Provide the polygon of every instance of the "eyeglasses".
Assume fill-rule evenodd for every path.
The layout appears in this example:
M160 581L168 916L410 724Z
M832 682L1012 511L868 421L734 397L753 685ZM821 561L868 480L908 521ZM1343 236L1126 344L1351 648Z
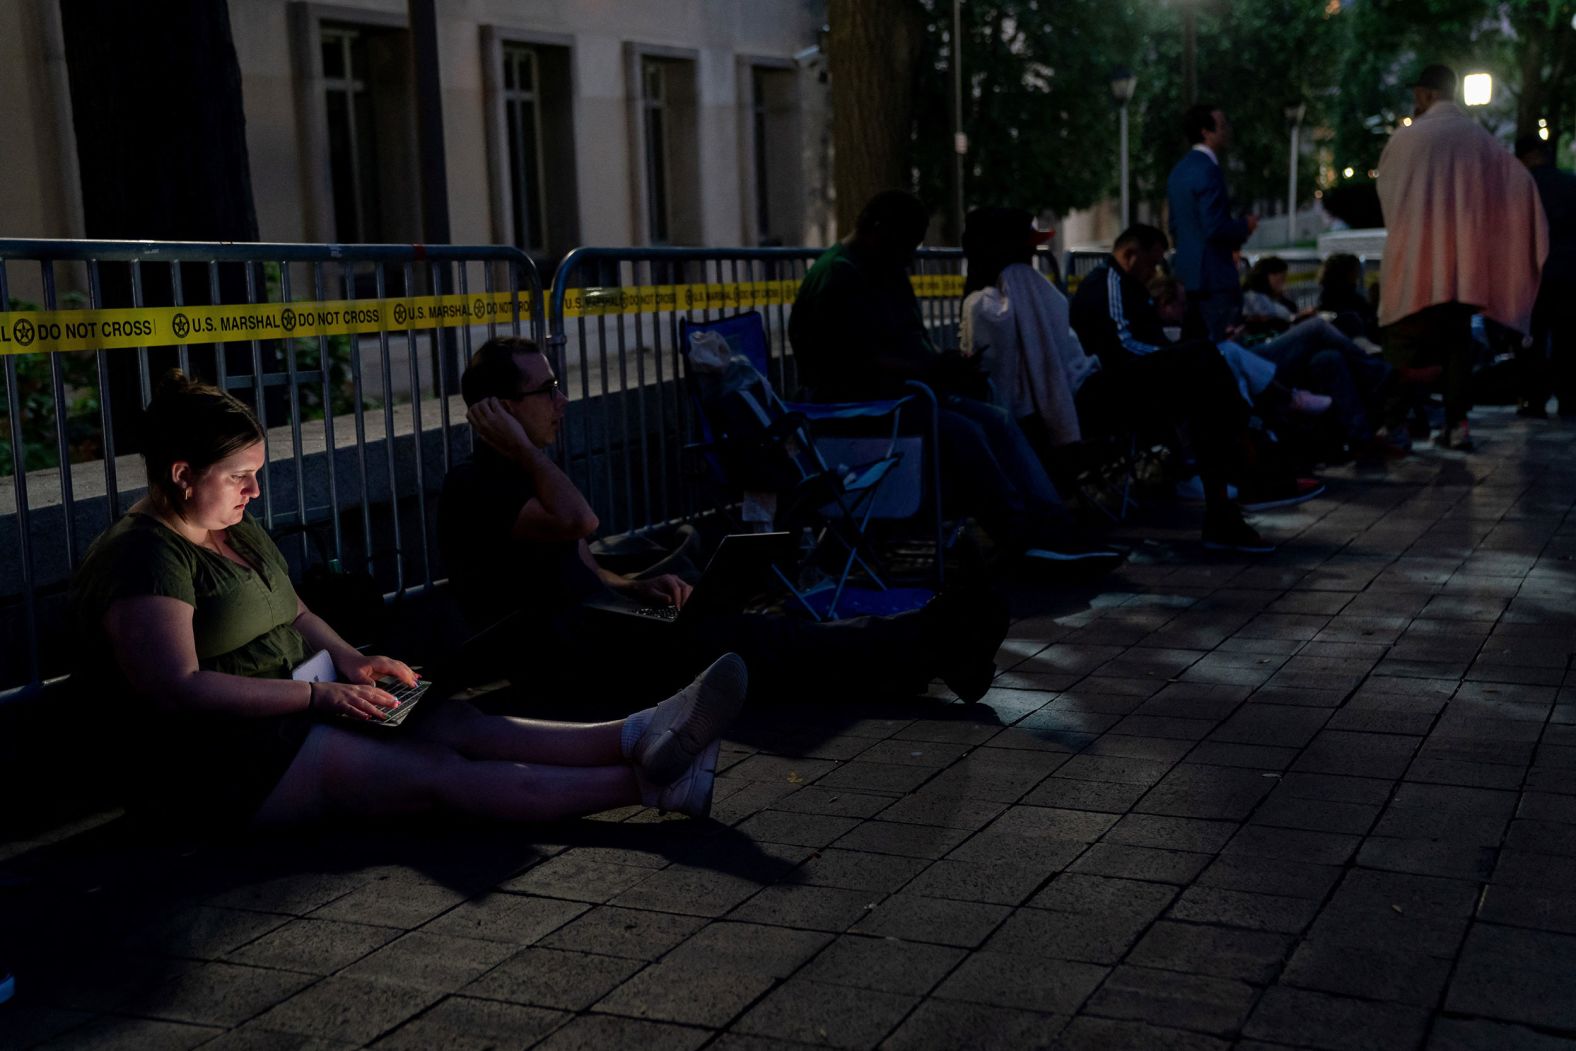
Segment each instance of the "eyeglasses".
M557 395L560 390L560 383L555 377L545 382L539 387L513 395L503 396L503 400L514 402L519 401L532 396L543 395L550 397Z

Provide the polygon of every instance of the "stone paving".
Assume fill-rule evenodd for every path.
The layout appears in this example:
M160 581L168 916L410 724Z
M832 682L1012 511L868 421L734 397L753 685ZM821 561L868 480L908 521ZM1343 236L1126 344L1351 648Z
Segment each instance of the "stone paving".
M666 819L639 808L549 828L426 827L180 848L138 839L116 820L5 848L0 868L0 952L18 963L19 998L0 1009L0 1047L428 1048L906 1048L1551 1048L1576 1042L1576 557L1576 425L1526 422L1485 410L1476 455L1428 451L1380 471L1332 470L1327 498L1261 520L1283 549L1265 560L1203 558L1184 522L1136 528L1132 563L1088 590L1021 586L996 688L976 707L937 696L852 710L780 709L749 717L727 747L713 823Z

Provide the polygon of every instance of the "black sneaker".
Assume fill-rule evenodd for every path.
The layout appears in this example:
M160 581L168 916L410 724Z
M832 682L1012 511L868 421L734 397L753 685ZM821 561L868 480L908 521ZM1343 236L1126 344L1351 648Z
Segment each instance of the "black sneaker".
M1326 486L1317 479L1298 477L1256 485L1250 489L1245 487L1241 495L1240 506L1243 511L1257 512L1296 505L1317 497L1325 492Z
M1206 515L1202 536L1203 548L1213 551L1225 551L1250 554L1268 554L1275 550L1274 545L1268 542L1235 511Z
M968 703L979 701L990 688L995 674L995 659L1010 627L1009 609L1000 594L983 585L975 584L947 591L937 596L926 608L934 623L934 644L938 655L936 673L959 698Z

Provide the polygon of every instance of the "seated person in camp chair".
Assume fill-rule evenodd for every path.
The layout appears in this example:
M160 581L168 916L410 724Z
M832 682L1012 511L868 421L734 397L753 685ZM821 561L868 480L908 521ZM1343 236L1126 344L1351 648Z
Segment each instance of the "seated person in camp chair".
M173 372L161 382L148 407L143 434L149 492L92 544L71 582L76 661L71 681L90 723L113 737L134 811L204 834L332 819L447 813L503 821L548 821L642 803L700 818L709 813L720 736L740 707L746 683L742 661L727 654L675 695L643 711L610 698L620 717L596 724L568 724L490 715L455 697L396 698L391 691L417 684L411 668L392 658L359 654L297 597L280 551L245 506L258 495L265 434L249 410L232 396ZM297 681L291 672L320 649L338 674L333 681Z
M479 628L519 612L525 625L517 660L535 675L557 670L578 695L590 684L614 684L637 690L661 691L668 682L682 682L723 652L738 651L749 667L754 696L810 700L912 694L938 676L966 701L978 700L990 686L994 657L1008 626L1007 612L999 599L978 588L941 594L920 610L889 617L865 617L825 623L759 614L713 613L666 622L590 609L585 603L612 590L654 605L685 606L691 585L671 574L633 581L599 567L587 544L600 522L583 495L544 451L556 442L567 404L548 360L530 340L507 336L489 341L474 355L460 382L477 442L473 459L450 470L439 505L439 535L454 591L469 622ZM539 650L532 642L552 640Z
M1033 416L1030 425L1053 447L1078 441L1084 433L1110 433L1158 424L1188 426L1203 478L1205 501L1203 543L1210 549L1262 553L1273 549L1242 517L1242 508L1228 497L1228 480L1239 471L1249 412L1230 369L1213 344L1203 340L1169 346L1153 313L1145 284L1166 249L1163 233L1139 226L1120 235L1108 263L1084 278L1072 303L1027 265L1034 251L1032 215L1017 209L988 209L971 214L964 242L971 248L969 282L977 288L965 303L971 349L982 358L1019 417Z
M1078 561L1115 565L1122 555L1108 546L1079 536L1053 484L1021 430L1003 410L989 402L988 383L975 364L958 354L938 352L927 330L907 270L928 226L927 206L911 194L893 189L877 195L861 210L854 234L822 255L805 276L794 303L789 332L800 377L816 401L865 401L903 396L907 380L930 385L938 397L942 485L949 502L978 519L999 544L1029 559L1050 562Z

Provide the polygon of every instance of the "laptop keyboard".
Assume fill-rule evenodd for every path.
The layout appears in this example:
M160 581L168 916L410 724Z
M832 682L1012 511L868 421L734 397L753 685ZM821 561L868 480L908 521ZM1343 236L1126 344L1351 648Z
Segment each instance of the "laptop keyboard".
M678 607L672 606L662 607L642 607L634 611L639 615L670 621L676 620L680 611Z
M420 698L427 692L431 685L429 681L419 679L414 686L408 685L391 676L377 680L376 685L394 698L398 703L398 707L389 711L377 725L396 726L403 722Z

